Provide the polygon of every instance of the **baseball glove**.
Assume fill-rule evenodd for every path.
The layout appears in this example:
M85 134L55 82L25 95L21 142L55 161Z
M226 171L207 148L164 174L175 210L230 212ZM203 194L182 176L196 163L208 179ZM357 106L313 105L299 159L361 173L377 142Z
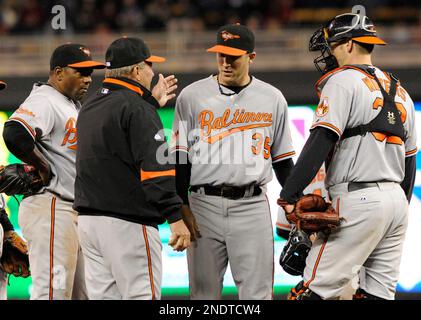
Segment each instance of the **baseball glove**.
M11 164L6 166L0 166L0 192L9 195L9 196L18 194L19 195L29 195L35 193L44 185L36 169L32 166L25 164Z
M308 233L330 230L335 228L340 225L342 219L329 202L326 202L323 197L313 194L307 194L302 197L296 202L292 211L288 213L285 208L289 203L282 199L281 198L277 200L278 205L282 206L285 211L286 217L289 222L295 224L299 230L302 230Z
M288 241L286 243L280 256L279 263L286 273L296 276L299 275L303 275L303 272L306 265L306 259L311 248L312 243L308 235L303 231L298 229L294 226L289 235Z
M3 244L3 250L2 255L0 259L0 267L4 272L8 274L12 274L17 277L22 277L26 278L30 275L29 264L29 260L27 244L15 231L11 231L5 236Z

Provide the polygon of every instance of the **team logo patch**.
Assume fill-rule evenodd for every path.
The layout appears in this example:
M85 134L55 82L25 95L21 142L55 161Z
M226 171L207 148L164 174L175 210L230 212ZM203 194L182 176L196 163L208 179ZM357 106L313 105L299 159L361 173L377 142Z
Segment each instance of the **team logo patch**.
M325 97L320 102L315 112L317 117L323 117L328 113L329 109L328 99L329 98Z
M91 56L91 54L90 50L84 47L83 47L78 48L86 54L86 55Z
M241 37L238 35L234 35L226 31L222 31L221 34L222 39L225 41L231 40L237 38L239 39Z

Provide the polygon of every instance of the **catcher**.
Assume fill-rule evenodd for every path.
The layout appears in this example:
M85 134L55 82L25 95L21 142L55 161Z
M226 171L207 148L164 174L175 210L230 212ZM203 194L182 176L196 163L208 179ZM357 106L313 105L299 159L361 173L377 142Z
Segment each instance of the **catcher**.
M358 288L354 299L376 300L381 299L394 299L399 273L400 259L408 221L408 203L411 198L415 178L417 149L415 123L415 110L411 98L394 76L383 72L372 64L371 54L375 45L386 45L384 41L379 38L372 21L355 8L354 12L339 15L317 30L310 39L309 51L320 52L320 56L314 60L317 69L325 75L315 84L320 101L315 113L310 135L281 193L281 198L278 202L284 209L289 219L297 224L298 229L311 230L318 225L329 236L317 237L308 253L302 281L291 292L291 299L304 300L338 299L351 279L359 277ZM339 217L335 216L329 204L312 196L300 198L301 192L316 173L324 161L327 169L325 184L336 210L345 219L338 229L330 231ZM368 87L368 83L373 83L373 88Z
M0 272L0 300L6 300L7 298L6 286L7 280L7 275L13 274L16 277L27 277L30 275L28 254L27 243L14 231L14 227L11 223L5 210L5 202L3 197L0 193Z

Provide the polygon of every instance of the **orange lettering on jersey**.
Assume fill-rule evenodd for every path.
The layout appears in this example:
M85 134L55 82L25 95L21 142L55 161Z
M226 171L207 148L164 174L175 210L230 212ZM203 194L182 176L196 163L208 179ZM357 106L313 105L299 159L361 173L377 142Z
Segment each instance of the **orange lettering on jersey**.
M18 108L15 112L15 113L19 114L23 114L33 117L35 117L35 114L31 111L26 109L22 106Z
M372 79L368 77L366 77L362 79L362 80L366 86L367 86L370 91L371 92L375 91L379 91L380 89L377 83Z
M254 128L270 126L272 125L272 113L263 113L247 112L243 109L236 109L232 115L231 109L227 108L221 117L215 117L212 111L206 109L200 112L198 117L202 138L209 143L213 143L215 141L233 133ZM234 124L247 124L252 122L252 124L236 127L223 132L219 132L212 136L212 131L227 128Z
M61 145L63 146L67 144L69 144L68 148L74 150L76 150L77 146L76 144L77 140L77 133L75 123L76 125L76 120L73 118L69 118L67 122L66 123L65 128L66 132Z
M398 85L397 91L397 95L405 102L406 102L407 93L405 89L399 86Z

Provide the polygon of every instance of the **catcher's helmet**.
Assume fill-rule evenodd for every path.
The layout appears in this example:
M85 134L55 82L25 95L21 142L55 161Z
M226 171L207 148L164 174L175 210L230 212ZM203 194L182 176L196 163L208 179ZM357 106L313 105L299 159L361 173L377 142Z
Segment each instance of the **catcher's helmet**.
M387 43L378 37L373 22L366 16L354 13L347 13L336 16L324 27L319 28L312 36L309 43L309 51L321 51L322 54L314 60L317 69L323 73L330 71L338 66L336 59L331 53L330 48L331 43L352 40L360 43L371 44L384 45Z

